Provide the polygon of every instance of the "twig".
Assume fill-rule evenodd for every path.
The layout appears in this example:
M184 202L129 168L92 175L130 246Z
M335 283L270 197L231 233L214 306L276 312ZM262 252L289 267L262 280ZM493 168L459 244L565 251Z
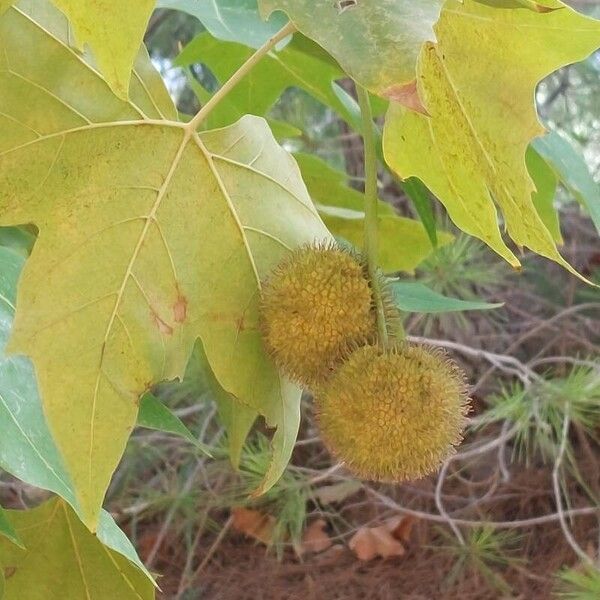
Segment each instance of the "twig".
M423 344L437 346L457 351L463 355L483 358L492 364L496 368L500 369L515 375L526 385L530 384L532 380L541 380L542 378L526 365L513 356L489 352L482 349L474 348L461 343L415 336L409 336L408 339L413 342Z
M328 469L313 477L312 479L308 480L307 484L311 486L315 484L328 479L343 467L345 463L341 462L334 465Z
M542 525L560 520L559 513L552 513L546 515L525 519L509 521L480 521L456 518L452 518L454 523L460 526L480 528L485 525L495 529L500 529L523 528ZM400 505L390 498L371 488L365 487L366 491L380 500L383 505L396 511L405 514L421 519L439 523L447 523L447 519L440 515L412 509ZM573 517L594 515L600 514L600 506L588 507L563 511L564 517Z
M457 525L447 512L444 506L442 498L443 486L448 468L452 461L448 460L443 465L440 471L436 485L435 492L435 504L441 516L445 519L447 524L449 525L459 542L461 546L465 546L465 540Z
M378 255L379 251L378 232L379 227L378 218L378 198L377 152L373 130L373 116L368 91L356 82L357 95L362 117L362 133L364 141L365 187L364 251L367 262L367 267L375 304L377 319L377 325L380 342L385 349L388 345L388 335L382 293L378 271Z
M226 522L217 536L207 553L203 560L194 573L190 581L192 582L196 580L200 574L210 561L218 547L227 533L233 523L233 515L231 515Z
M562 493L560 487L560 475L561 467L566 448L570 423L570 403L566 404L561 443L558 454L554 464L552 475L554 495L556 500L557 512L561 528L565 538L578 557L585 563L594 567L594 562L582 548L578 544L569 528L565 518L565 514L562 505Z

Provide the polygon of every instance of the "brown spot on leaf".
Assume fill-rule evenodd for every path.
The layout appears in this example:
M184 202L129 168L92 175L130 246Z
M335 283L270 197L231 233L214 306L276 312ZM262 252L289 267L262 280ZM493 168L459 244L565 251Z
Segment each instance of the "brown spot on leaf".
M162 335L166 335L170 335L169 336L173 334L173 329L170 325L160 318L160 316L153 311L151 311L151 316L154 323Z
M415 112L428 116L430 116L427 110L423 104L419 95L417 85L417 81L413 80L412 82L402 85L395 85L387 89L383 94L392 101L396 102Z
M187 314L187 301L185 297L181 295L179 295L176 302L173 306L174 319L176 323L182 323L186 320Z
M559 8L553 7L555 8L545 6L535 3L534 4L534 10L539 13L545 13L554 12L555 10L559 10Z

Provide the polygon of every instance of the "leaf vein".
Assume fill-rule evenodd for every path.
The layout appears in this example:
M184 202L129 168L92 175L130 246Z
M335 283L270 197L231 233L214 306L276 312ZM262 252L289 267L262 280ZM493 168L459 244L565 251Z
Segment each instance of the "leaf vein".
M244 228L247 231L251 231L264 236L271 239L279 244L287 250L292 251L292 248L286 244L279 238L261 229L250 226L245 225Z
M74 535L71 523L65 504L61 502L61 504L65 514L65 518L69 532L75 556L78 566L80 574L84 587L86 594L87 599L91 600L90 592L88 583L86 578L82 560L81 554Z
M273 177L256 169L253 167L244 163L219 155L212 154L211 156L216 160L225 162L237 167L247 170L258 176L262 179L269 181L273 183L301 205L304 209L309 211L312 215L317 214L313 206L308 205L298 196L287 188L280 182Z
M27 434L18 421L10 409L4 396L0 392L0 402L28 445L29 445L41 461L56 478L67 489L69 489L69 485L65 482L46 459L43 454L36 446L32 439ZM16 392L12 391L19 399L21 397Z

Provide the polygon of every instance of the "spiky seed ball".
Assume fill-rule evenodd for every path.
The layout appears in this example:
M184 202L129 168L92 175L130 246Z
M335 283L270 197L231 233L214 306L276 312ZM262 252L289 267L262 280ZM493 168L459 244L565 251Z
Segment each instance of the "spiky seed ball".
M375 346L366 346L355 351L316 396L318 418L324 439L331 452L346 463L349 469L365 479L384 481L400 481L419 478L435 470L451 454L462 439L468 402L463 373L442 351L403 344L386 352Z
M291 378L310 387L326 380L341 361L349 355L351 348L367 343L375 330L375 318L372 309L372 294L359 259L347 251L333 245L305 246L294 252L278 266L263 287L261 310L263 335L266 347L278 367Z

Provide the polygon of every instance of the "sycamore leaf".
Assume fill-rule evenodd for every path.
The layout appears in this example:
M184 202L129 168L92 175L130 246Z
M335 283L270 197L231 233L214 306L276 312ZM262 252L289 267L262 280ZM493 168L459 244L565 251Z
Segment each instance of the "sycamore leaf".
M211 457L210 451L206 445L199 442L189 429L178 416L174 413L162 402L151 393L147 393L141 398L137 421L137 426L153 430L172 434L185 440L192 444L207 456Z
M0 15L8 9L14 2L14 0L0 0Z
M36 139L42 134L58 133L61 127L73 127L101 120L108 115L114 120L176 118L177 113L160 77L153 67L144 48L139 51L132 77L129 102L123 102L110 93L105 83L93 66L93 61L89 53L78 54L71 48L69 24L60 12L45 0L21 0L20 9L13 8L0 21L0 132L0 152ZM36 48L37 52L20 52L19 48ZM30 21L24 14L29 15L34 22Z
M552 169L540 154L530 145L527 150L526 155L526 165L529 173L535 186L535 190L532 196L533 203L541 219L557 244L562 244L563 240L560 228L559 216L557 211L554 206L554 201L558 185L558 178Z
M378 257L378 263L382 270L387 273L402 271L412 273L417 266L431 254L433 247L425 229L420 221L394 215L383 214L378 217L380 239ZM364 226L365 212L319 204L316 207L327 226L334 235L351 243L355 248L360 249L364 247ZM445 232L438 232L439 247L450 243L454 240L452 235Z
M433 247L436 248L438 245L436 222L435 216L433 210L433 201L425 185L418 178L408 178L402 184L402 189L412 202L427 232Z
M261 19L258 9L257 0L213 0L209 2L201 0L159 0L156 7L175 9L185 12L197 18L210 33L214 37L226 41L241 43L251 47L257 48L261 46L271 37L283 28L287 22L287 18L281 13L273 14L267 22Z
M333 545L333 541L329 535L325 530L327 526L327 522L323 519L317 519L310 524L304 532L299 550L299 554L302 555L308 553L319 553L325 551Z
M537 213L532 201L533 186L525 164L525 152L530 141L543 132L532 101L536 83L559 67L584 58L600 45L600 23L580 15L556 0L548 3L559 10L541 13L523 8L508 0L495 3L448 0L436 28L438 44L426 43L421 53L418 68L418 91L428 116L391 104L384 135L385 156L390 166L403 178L416 176L430 188L446 207L451 218L464 231L481 239L514 266L521 264L501 238L495 202L502 211L508 233L518 246L525 246L573 271L558 252L551 234Z
M221 99L218 105L207 117L203 124L205 129L209 129L230 124L247 113L242 113L235 104L227 97ZM266 120L274 136L278 141L298 137L302 135L302 131L287 122L266 117ZM196 79L191 70L187 70L186 77L189 85L201 106L207 103L213 95L204 88ZM260 111L251 111L253 114Z
M0 565L6 577L4 600L56 600L71 599L104 600L111 598L122 600L149 600L155 597L153 583L120 554L108 548L82 524L73 510L61 499L55 498L34 509L23 511L11 511L7 513L26 550L0 538Z
M300 152L293 155L298 163L309 192L315 202L324 205L357 211L364 211L364 194L349 186L347 174L334 168L323 159L315 155ZM378 214L383 215L394 215L395 211L392 205L380 200L378 204Z
M0 21L0 59L8 64L5 85L9 96L35 98L34 102L7 103L0 126L0 225L35 223L41 232L19 284L18 307L10 349L33 358L48 421L73 483L85 523L94 529L104 494L136 419L139 397L155 383L182 377L196 340L201 337L211 366L221 386L242 402L264 415L269 425L277 428L273 442L275 452L290 457L298 427L300 390L279 375L263 348L258 325L260 282L283 256L299 244L331 239L309 198L295 161L276 142L263 119L248 116L229 128L197 134L189 125L156 117L148 119L137 101L119 101L85 62L60 38L13 7ZM279 461L272 463L260 491L272 486L282 472ZM142 86L137 96L160 113L152 88ZM39 57L20 52L21 40L40 50Z
M27 227L0 227L0 246L9 248L25 257L28 257L34 245L36 237Z
M556 132L551 132L533 142L533 148L542 155L560 179L563 184L588 211L599 233L600 233L600 186L595 181L583 157L579 154L568 140Z
M28 484L55 492L60 495L76 509L80 510L71 481L47 425L37 388L33 367L26 357L5 357L5 347L13 322L17 283L25 258L11 248L0 247L0 432L0 467ZM125 556L152 580L150 575L139 559L131 543L106 511L101 511L97 534L104 544Z
M2 536L14 544L20 547L24 547L18 535L14 529L5 512L3 508L0 505L0 539ZM2 596L0 593L0 599Z
M268 546L272 544L277 523L276 519L272 516L253 509L249 509L242 507L237 507L232 509L232 527L239 532Z
M502 307L503 303L488 303L481 301L467 301L459 299L447 297L431 289L419 282L391 281L390 285L394 301L399 309L405 312L428 313L443 313L476 310L488 310Z
M396 531L400 526L404 517L396 517L386 520L382 525L375 527L360 527L349 541L349 546L360 561L369 561L379 557L383 558L400 557L406 553L405 547L401 542L402 538L400 535L396 535Z
M50 433L47 428L37 390L35 374L30 361L22 357L7 357L4 351L10 334L15 312L17 283L25 261L24 257L9 248L0 247L0 429L3 433L0 437L0 467L24 481L42 488L54 491L75 504L70 482Z
M346 174L337 171L317 156L299 153L295 155L301 169L303 178L324 222L333 234L349 242L359 249L363 247L364 223L364 195L348 186ZM378 260L381 267L385 272L412 271L432 252L433 248L429 235L421 222L398 216L390 204L379 200L379 223L380 239ZM453 240L453 236L445 232L436 232L440 245L448 244Z
M424 41L436 39L432 27L437 21L443 4L443 0L364 0L351 2L331 0L258 0L264 16L268 16L275 10L284 10L299 30L325 48L340 64L347 73L374 93L392 98L402 93L405 85L414 80L417 57Z
M94 2L83 2L79 0L52 0L57 7L66 15L73 27L75 38L80 45L89 44L101 72L113 91L121 98L126 99L128 94L131 72L151 14L155 4L154 0L137 0L133 2L123 2L119 0L94 0Z
M228 124L246 114L265 115L286 90L291 87L301 88L325 105L330 107L347 120L351 118L345 106L334 91L333 82L343 77L342 71L336 66L325 60L314 48L314 43L295 35L293 41L282 50L270 52L236 87L228 96L222 106L217 107L207 120L207 126L220 127ZM192 40L182 51L175 61L176 66L186 67L195 64L206 64L220 82L224 82L252 55L252 50L240 44L220 42L204 32Z
M217 380L211 368L202 345L199 341L195 348L185 377L193 378L196 387L206 392L215 403L222 423L227 433L227 438L230 462L235 469L239 467L243 449L246 439L258 415L256 410L243 404L231 394L225 391ZM283 473L289 458L282 445L277 447L283 454L274 452L273 462L281 463L280 468Z

